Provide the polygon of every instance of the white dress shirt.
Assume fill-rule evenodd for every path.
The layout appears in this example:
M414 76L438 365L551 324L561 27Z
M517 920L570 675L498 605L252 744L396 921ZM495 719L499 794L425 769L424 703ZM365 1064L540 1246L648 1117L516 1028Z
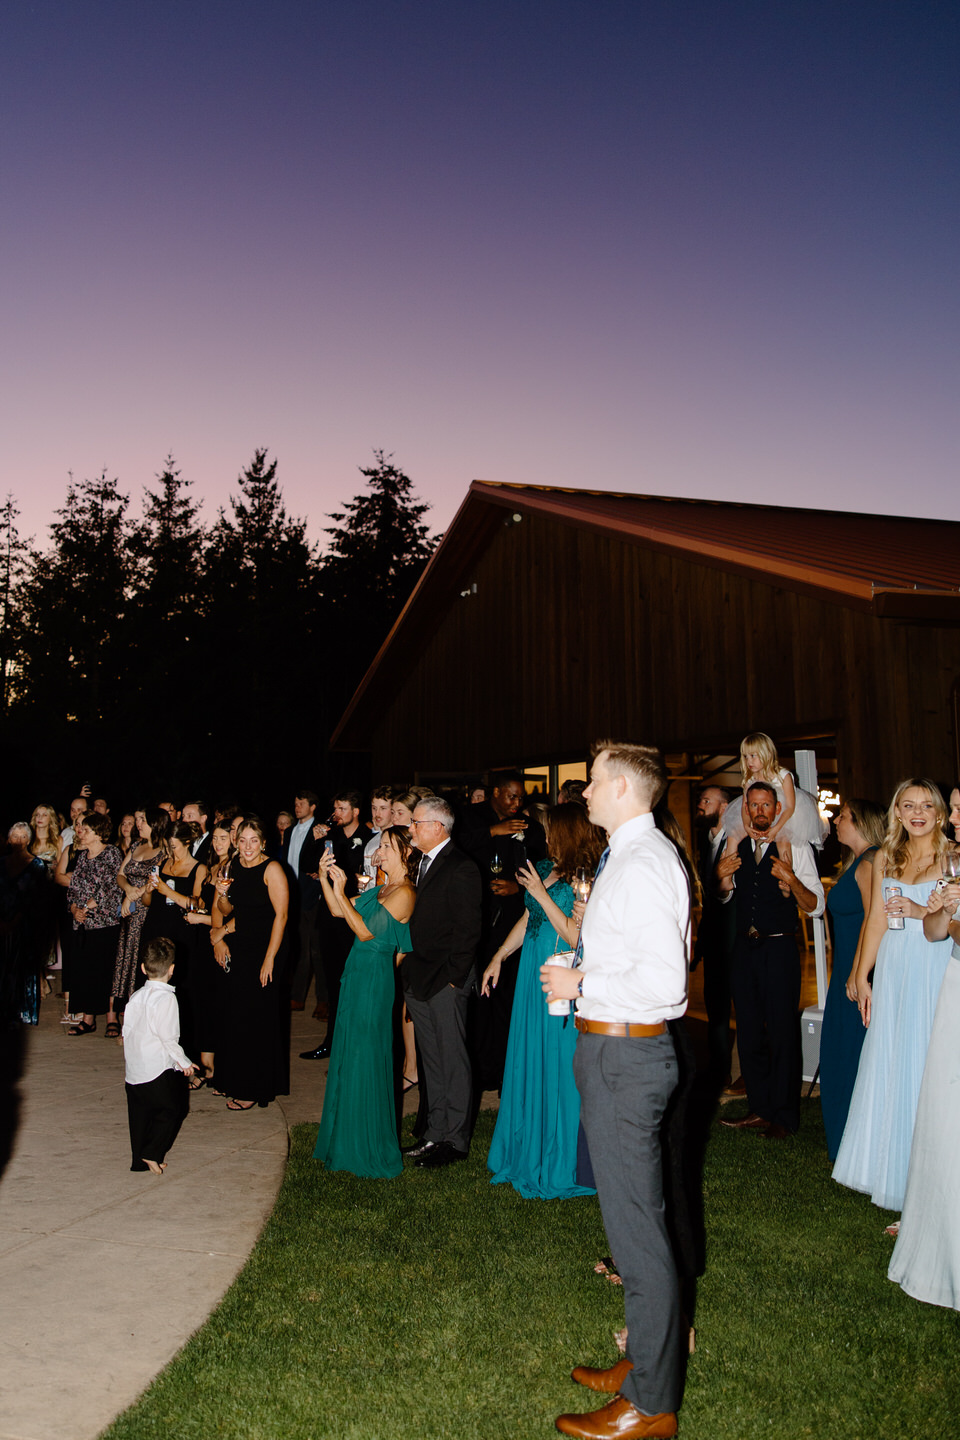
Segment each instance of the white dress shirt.
M180 1028L179 1010L174 987L163 981L148 979L142 988L132 995L124 1010L123 1041L126 1081L130 1084L143 1084L155 1079L167 1069L190 1070L191 1062L179 1044Z
M812 848L809 844L793 842L791 847L792 851L792 860L791 867L802 884L816 896L817 902L815 909L806 913L812 917L822 916L825 906L825 898L822 883L816 868ZM770 844L776 844L775 840L771 842L762 841L758 862L763 859ZM733 898L733 889L719 895L720 903L727 903ZM734 888L736 887L736 872L731 876Z
M594 883L583 920L582 996L576 1009L584 1018L606 1022L655 1023L682 1015L686 1011L690 928L690 895L688 879L672 844L656 827L652 814L631 818L611 834L609 858Z
M430 865L446 845L450 844L450 837L448 836L429 852L424 852L417 873L417 885L424 878Z
M364 870L369 874L375 875L376 869L373 863L373 856L380 844L381 835L381 831L374 827L372 836L367 842L364 849Z
M298 869L300 853L307 834L317 822L312 815L299 822L291 828L287 854L287 860L295 875L300 874Z

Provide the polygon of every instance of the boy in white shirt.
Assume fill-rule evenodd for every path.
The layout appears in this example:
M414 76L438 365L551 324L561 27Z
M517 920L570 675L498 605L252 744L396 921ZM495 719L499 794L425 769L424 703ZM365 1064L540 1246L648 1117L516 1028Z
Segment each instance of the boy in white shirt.
M171 979L174 969L175 943L160 936L147 945L141 967L147 982L131 996L124 1013L123 1038L127 1104L132 1153L131 1170L162 1174L166 1167L165 1155L172 1146L188 1109L188 1089L185 1077L197 1071L179 1044L180 1029L179 1008Z

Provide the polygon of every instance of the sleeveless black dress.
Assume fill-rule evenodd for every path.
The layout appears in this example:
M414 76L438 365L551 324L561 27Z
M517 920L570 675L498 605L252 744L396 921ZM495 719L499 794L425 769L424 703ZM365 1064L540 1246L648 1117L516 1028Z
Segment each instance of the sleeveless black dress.
M215 1087L231 1098L256 1101L263 1106L276 1098L277 1093L289 1093L286 1078L288 1066L282 1053L280 999L284 993L277 980L283 974L283 946L274 963L274 980L264 987L260 982L260 971L267 950L275 916L265 880L268 859L249 869L234 859L230 871L231 885L226 899L233 908L235 931L229 938L230 968L220 989L221 1001L215 1058Z
M141 961L151 940L163 936L173 941L176 949L173 983L176 988L180 1015L180 1043L192 1061L198 1061L200 1050L198 1043L195 993L197 960L200 937L209 940L208 932L186 922L184 909L154 891L141 929L139 954ZM185 877L169 874L161 865L160 877L167 886L186 898L193 894L197 863ZM138 964L135 989L140 989L146 979Z

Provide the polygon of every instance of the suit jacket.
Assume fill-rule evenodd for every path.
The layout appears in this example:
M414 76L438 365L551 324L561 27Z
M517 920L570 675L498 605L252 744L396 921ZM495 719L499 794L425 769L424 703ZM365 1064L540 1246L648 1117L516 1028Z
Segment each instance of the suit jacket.
M321 889L319 881L310 878L311 873L317 873L320 858L325 841L314 839L312 827L320 822L314 818L304 837L298 859L296 879L301 907L305 909L312 909L316 907L321 897ZM290 827L284 833L279 859L284 865L289 880L293 872L288 862L290 838L294 827Z
M698 926L693 958L694 967L704 958L707 962L729 960L732 953L736 932L736 902L721 903L717 890L716 868L725 851L727 839L722 839L714 857L712 843L708 834L703 834L700 852L700 876L702 888L702 911Z
M417 898L410 924L412 949L404 958L401 969L403 985L416 999L429 1000L447 985L463 986L472 972L481 931L481 878L475 863L450 842L434 857L417 891Z

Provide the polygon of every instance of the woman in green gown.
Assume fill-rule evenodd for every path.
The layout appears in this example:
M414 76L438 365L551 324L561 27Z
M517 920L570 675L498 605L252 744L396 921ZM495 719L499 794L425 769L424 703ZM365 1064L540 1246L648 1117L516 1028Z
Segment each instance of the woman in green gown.
M417 896L406 867L412 846L402 827L391 827L383 831L374 860L387 879L351 901L345 894L346 876L326 853L320 862L319 876L324 898L332 915L346 920L355 936L344 970L322 1114L314 1155L328 1170L344 1170L365 1178L391 1178L401 1174L402 1166L396 1123L393 1063L392 1013L395 995L395 955L411 949L408 923Z

